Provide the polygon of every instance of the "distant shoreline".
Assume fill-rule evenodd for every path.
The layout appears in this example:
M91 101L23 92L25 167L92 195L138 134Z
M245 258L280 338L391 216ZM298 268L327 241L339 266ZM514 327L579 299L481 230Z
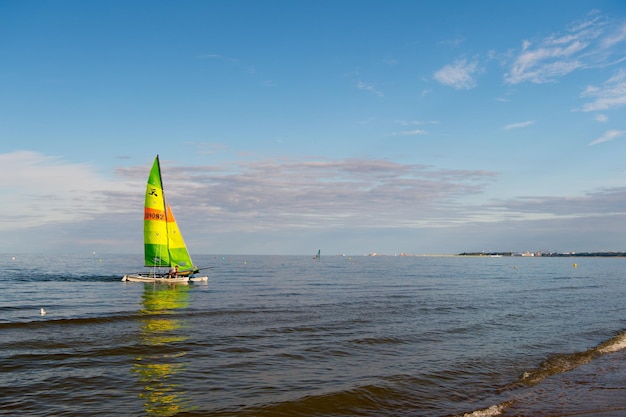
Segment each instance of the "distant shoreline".
M568 257L626 257L626 252L568 252L564 253L556 252L525 252L521 253L509 252L464 252L457 255L460 256L471 256L494 257Z
M626 252L620 252L608 251L606 252L465 252L454 254L419 254L407 253L393 254L373 253L361 255L349 255L350 258L362 256L367 257L626 257ZM334 255L346 257L347 255Z

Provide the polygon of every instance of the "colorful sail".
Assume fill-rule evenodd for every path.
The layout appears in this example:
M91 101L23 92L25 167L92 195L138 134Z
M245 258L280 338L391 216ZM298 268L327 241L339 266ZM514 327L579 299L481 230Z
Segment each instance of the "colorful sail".
M167 203L167 217L166 215L168 234L168 250L170 258L170 265L178 265L181 272L194 269L193 264L182 235L177 224L170 206Z
M183 238L177 225L170 206L166 204L162 182L158 154L154 162L147 182L144 212L144 242L145 266L167 267L178 265L180 271L192 270L194 268Z

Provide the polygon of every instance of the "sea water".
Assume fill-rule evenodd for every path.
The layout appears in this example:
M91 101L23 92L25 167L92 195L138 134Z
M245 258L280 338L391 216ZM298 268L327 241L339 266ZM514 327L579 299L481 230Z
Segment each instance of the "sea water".
M1 254L0 264L0 416L424 416L626 416L626 309L626 258L321 256L318 261L311 256L194 256L196 264L208 267L209 283L171 286L120 282L123 274L141 271L142 256L89 254L82 256Z

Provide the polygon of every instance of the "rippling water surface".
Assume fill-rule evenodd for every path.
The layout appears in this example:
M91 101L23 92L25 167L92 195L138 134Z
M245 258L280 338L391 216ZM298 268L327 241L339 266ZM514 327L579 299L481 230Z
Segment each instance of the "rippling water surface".
M41 416L127 415L136 416L388 416L572 415L595 411L596 415L626 415L626 363L625 258L324 257L317 261L305 256L195 256L197 264L210 266L208 284L173 286L119 282L124 273L141 271L142 257L125 255L47 256L0 254L0 415Z

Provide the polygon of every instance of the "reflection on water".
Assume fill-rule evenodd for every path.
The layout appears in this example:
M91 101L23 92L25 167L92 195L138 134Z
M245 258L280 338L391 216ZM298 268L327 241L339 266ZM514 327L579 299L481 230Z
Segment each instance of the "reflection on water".
M187 307L189 296L189 287L184 285L168 286L145 284L141 313L142 319L141 332L142 354L136 357L132 371L138 378L144 389L139 396L144 402L145 411L148 416L171 416L189 409L188 404L180 387L172 381L173 377L186 367L180 360L186 353L182 348L182 344L188 337L178 332L184 325L184 321L175 316L175 310Z

